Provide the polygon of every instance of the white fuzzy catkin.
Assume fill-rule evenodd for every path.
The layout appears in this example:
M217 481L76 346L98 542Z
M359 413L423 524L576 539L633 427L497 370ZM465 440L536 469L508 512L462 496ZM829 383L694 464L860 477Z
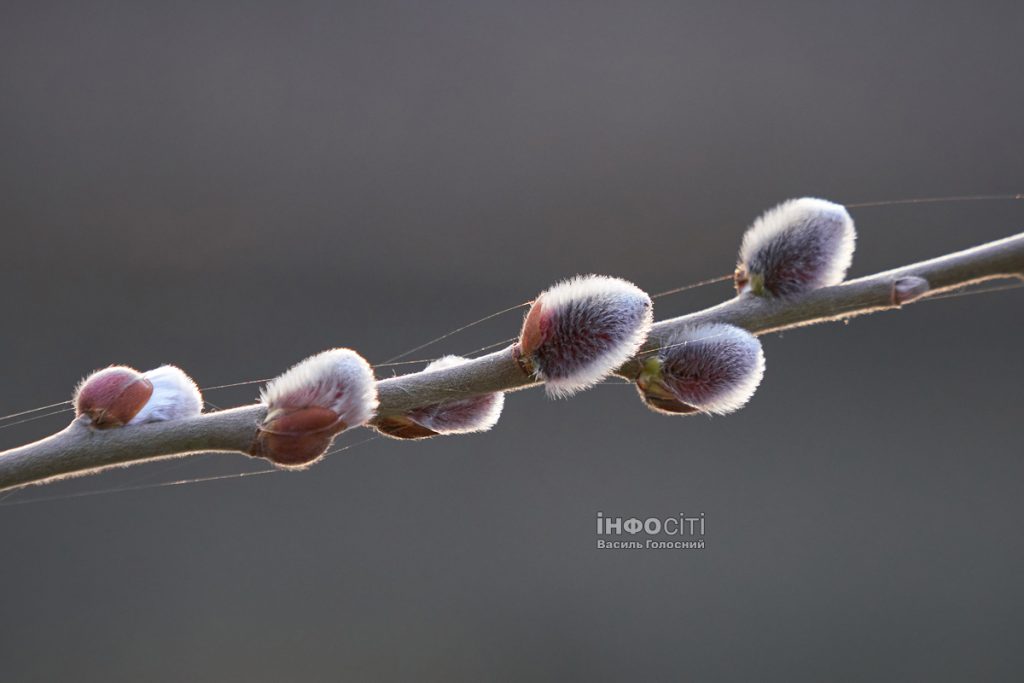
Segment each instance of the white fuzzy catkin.
M490 430L498 421L504 405L504 392L496 392L468 398L448 401L412 410L407 416L415 422L441 435L472 433ZM465 363L468 359L450 355L434 361L425 368L424 372L444 369Z
M203 400L200 390L192 379L178 367L171 365L165 365L143 373L143 376L151 382L153 390L149 400L128 424L130 425L175 420L198 415L202 412Z
M652 324L652 303L648 294L628 281L613 277L589 275L574 277L559 283L541 293L533 304L540 307L538 343L527 349L522 340L527 337L525 325L521 343L524 354L537 377L544 381L547 394L552 397L566 397L600 382L636 353L645 340Z
M856 233L852 219L843 205L816 198L801 198L787 201L761 215L746 232L740 248L737 285L741 292L752 289L756 295L788 296L840 283L851 265L855 245Z
M352 349L336 348L312 356L300 362L267 384L261 391L261 400L268 408L268 414L278 410L298 410L311 407L331 409L348 428L364 424L374 416L378 403L376 384L372 368L366 360Z
M715 323L691 327L678 331L665 340L663 349L659 351L660 367L660 384L682 403L705 413L724 415L738 410L750 400L762 380L765 367L763 351L759 340L747 331L728 324Z

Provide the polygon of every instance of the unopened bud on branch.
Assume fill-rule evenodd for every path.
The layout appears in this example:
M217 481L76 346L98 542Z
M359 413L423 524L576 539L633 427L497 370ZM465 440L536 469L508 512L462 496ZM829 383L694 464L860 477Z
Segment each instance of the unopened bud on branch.
M98 429L104 429L155 422L175 420L198 415L202 412L203 400L199 390L191 378L175 366L166 365L144 373L126 366L112 366L93 373L78 386L74 401L77 415L88 416L91 426Z
M652 324L652 304L649 296L630 282L616 278L592 275L570 278L542 292L534 302L525 319L517 350L519 363L524 370L545 382L545 391L551 397L565 397L598 383L635 354L646 338Z
M374 427L383 434L396 438L417 439L440 435L460 434L487 431L497 423L504 405L504 395L501 391L467 398L452 400L417 408L404 415L381 417L374 420ZM455 356L447 356L430 363L423 372L439 370L465 363L467 359Z
M323 455L336 435L348 428L362 425L372 418L378 404L376 385L372 368L362 356L349 349L333 349L307 358L267 384L261 392L261 402L267 406L267 414L259 429L253 454L285 467L306 467Z
M930 284L926 279L916 276L906 276L897 279L893 284L892 295L892 303L897 306L916 301L930 290Z
M643 360L642 371L636 381L641 397L654 411L670 414L706 413L725 414L738 410L751 398L762 378L764 370L764 358L760 342L748 332L732 325L714 323L687 328L671 335L655 356Z
M768 211L756 220L743 237L735 279L737 291L741 293L749 291L758 296L789 296L840 283L850 266L855 245L855 231L853 221L843 206L822 199L802 198L788 201Z
M93 373L83 380L76 389L74 400L77 417L86 416L94 428L101 429L120 427L129 423L139 412L150 398L153 392L153 384L138 371L126 366L112 366Z

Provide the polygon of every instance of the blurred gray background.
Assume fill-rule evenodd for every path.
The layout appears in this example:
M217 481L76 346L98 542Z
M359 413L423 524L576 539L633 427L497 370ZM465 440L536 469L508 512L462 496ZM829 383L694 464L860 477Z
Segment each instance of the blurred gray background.
M272 376L310 353L345 344L378 362L478 317L524 300L563 276L589 271L623 276L654 292L732 271L739 236L756 214L789 196L816 195L843 202L1024 190L1022 3L361 3L5 3L0 14L1 414L63 400L84 373L107 364L179 364L205 386ZM109 681L1016 680L1024 663L1022 599L1021 290L955 299L764 338L769 371L749 407L730 418L667 418L646 411L628 386L610 385L555 403L536 390L510 395L502 422L488 434L411 443L377 440L334 455L310 471L69 498L72 494L263 469L260 462L228 454L150 465L17 493L0 501L1 665L4 681ZM864 274L1014 233L1024 228L1024 202L995 201L854 209L860 236L853 274ZM596 551L595 513L659 517L705 512L704 551ZM516 334L518 311L451 338L413 358L469 351ZM657 317L681 314L730 296L723 283L658 301ZM0 429L0 448L18 445L63 427L68 414ZM254 400L253 385L207 394L220 407ZM366 440L356 431L338 445Z

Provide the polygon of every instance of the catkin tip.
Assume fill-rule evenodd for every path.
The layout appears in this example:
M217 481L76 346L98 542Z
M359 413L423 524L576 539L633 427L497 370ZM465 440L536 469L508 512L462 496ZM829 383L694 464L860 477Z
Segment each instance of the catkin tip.
M197 385L184 371L174 365L165 365L146 372L143 376L153 385L153 392L150 399L129 424L137 424L175 420L197 416L202 412L203 398Z

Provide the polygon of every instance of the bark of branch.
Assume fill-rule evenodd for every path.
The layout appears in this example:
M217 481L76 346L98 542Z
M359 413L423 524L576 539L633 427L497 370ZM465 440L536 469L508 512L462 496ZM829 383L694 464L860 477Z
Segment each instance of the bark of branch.
M667 337L681 327L710 322L730 323L760 334L842 319L888 309L971 284L999 278L1024 278L1024 233L941 257L854 280L789 299L768 299L745 295L695 313L656 323L640 354L659 348ZM0 453L0 490L151 460L212 451L248 453L264 415L263 406L253 405L215 412L188 419L98 431L78 419L62 431L34 443ZM539 384L522 372L509 347L456 367L428 373L420 372L379 381L380 415L395 415L423 405L497 391L513 391ZM630 360L617 373L630 379L637 375L638 361Z

